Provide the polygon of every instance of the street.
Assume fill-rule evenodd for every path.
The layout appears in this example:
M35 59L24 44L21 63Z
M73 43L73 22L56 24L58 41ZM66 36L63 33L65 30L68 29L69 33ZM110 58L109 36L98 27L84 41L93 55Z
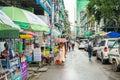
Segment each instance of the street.
M66 60L65 64L63 65L57 65L53 64L50 66L49 67L48 71L46 72L42 72L40 76L33 79L36 80L120 80L120 72L114 72L113 73L111 64L102 65L100 61L95 59L97 58L94 56L93 56L91 61L89 61L87 54L88 53L83 50L78 50L76 46L75 51L71 51L67 53Z

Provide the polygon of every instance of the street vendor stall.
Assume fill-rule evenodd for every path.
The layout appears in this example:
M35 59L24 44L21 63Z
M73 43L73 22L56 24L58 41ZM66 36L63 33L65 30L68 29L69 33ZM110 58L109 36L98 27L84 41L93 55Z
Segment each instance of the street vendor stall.
M33 36L31 35L26 34L24 35L20 35L20 38L23 39L23 44L24 54L26 57L26 61L28 62L32 62L33 60L33 48L34 50L33 41Z
M2 65L2 67L0 71L1 74L5 74L6 75L1 75L0 78L0 80L22 80L20 68L20 61L19 57L15 57L16 52L15 54L14 50L12 46L12 42L11 44L12 40L12 39L17 38L19 38L19 30L15 28L10 27L10 26L5 24L1 22L0 25L0 41L5 44L0 44L5 47L4 50L1 51L0 63L1 61L0 65Z

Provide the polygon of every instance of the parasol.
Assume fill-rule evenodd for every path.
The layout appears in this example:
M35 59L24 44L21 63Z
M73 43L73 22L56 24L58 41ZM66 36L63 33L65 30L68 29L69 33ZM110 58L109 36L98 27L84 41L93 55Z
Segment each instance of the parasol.
M26 10L25 10L15 7L11 6L13 7L2 7L1 9L11 20L22 28L28 30L29 29L31 31L38 32L42 31L46 31L47 30L48 31L49 26L42 20L36 15ZM45 27L47 28L42 28Z
M66 38L60 38L56 39L52 42L57 43L58 43L62 42L64 42L62 43L67 42Z

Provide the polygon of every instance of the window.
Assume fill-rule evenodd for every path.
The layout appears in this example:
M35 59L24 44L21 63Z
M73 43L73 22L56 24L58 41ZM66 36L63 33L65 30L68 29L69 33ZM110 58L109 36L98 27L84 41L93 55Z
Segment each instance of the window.
M100 46L105 46L105 41L101 41L99 45Z
M107 45L111 47L112 47L115 42L115 40L108 40L108 41Z
M113 46L113 48L118 48L120 43L119 43L117 40Z

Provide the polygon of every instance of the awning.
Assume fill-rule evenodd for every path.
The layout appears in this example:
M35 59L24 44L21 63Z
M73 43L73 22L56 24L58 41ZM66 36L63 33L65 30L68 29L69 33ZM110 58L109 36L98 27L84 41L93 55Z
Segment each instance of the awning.
M0 10L0 21L3 21L1 22L12 27L20 30L20 27L17 25L13 23L15 22L12 22L12 21L5 13Z
M38 36L38 34L28 31L22 31L18 33L21 35L30 35L36 37L34 36Z
M19 30L15 28L12 28L11 26L1 23L0 24L0 38L19 38Z
M116 32L111 32L105 35L112 38L116 38L120 37L120 34Z
M88 31L83 34L86 36L90 36L92 34L90 33L92 32Z
M36 15L26 10L21 9L16 7L1 7L1 10L13 21L22 28L26 30L29 30L33 32L47 31L49 26L42 20Z
M50 30L49 27L40 25L35 24L31 24L30 28L26 30L29 30L33 32L44 32L42 31L47 32Z
M27 34L30 35L34 36L38 36L38 35L32 32L28 31L27 30Z
M20 35L20 38L25 39L29 39L34 37L31 35L26 34L24 35Z

